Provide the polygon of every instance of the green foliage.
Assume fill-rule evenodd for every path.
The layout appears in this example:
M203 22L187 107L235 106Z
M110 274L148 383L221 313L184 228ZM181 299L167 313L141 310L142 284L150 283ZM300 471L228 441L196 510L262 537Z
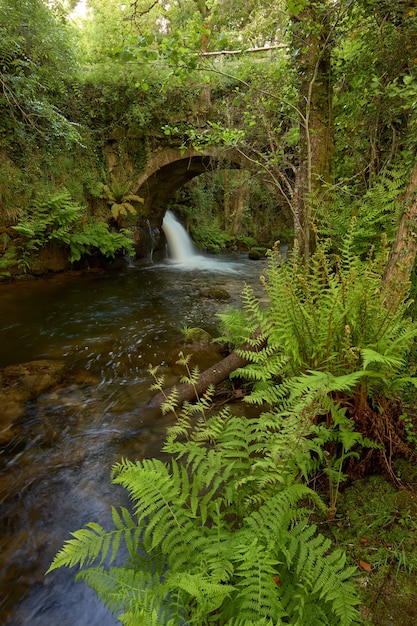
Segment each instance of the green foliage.
M230 241L230 236L216 211L216 201L217 203L215 181L211 178L206 175L197 178L202 180L193 180L176 195L177 202L170 205L171 209L175 210L183 220L187 222L190 234L196 245L201 249L214 252L218 252L225 249Z
M10 270L13 265L17 264L17 260L16 249L14 245L10 241L8 235L3 235L0 241L0 275L4 277L10 277Z
M348 179L350 188L362 189L372 185L374 176L404 158L412 162L415 152L415 128L416 124L415 89L416 61L414 42L417 31L417 13L411 3L401 1L393 2L377 2L373 0L361 0L352 6L350 13L343 19L333 57L333 67L335 83L334 97L335 145L336 149L335 168L336 178Z
M17 225L12 227L18 232L20 236L26 239L26 250L35 250L44 246L50 241L55 240L65 244L70 244L70 233L74 228L82 212L82 208L73 202L69 193L65 190L41 197L35 198L30 209L25 216L22 216Z
M102 222L87 224L81 231L77 230L71 234L69 242L70 250L70 262L79 261L83 255L91 255L99 253L109 258L114 258L119 254L127 254L132 257L135 256L134 246L128 230L124 228L117 232L111 232L107 223Z
M123 143L123 138L120 134L120 128L128 129L133 136L145 142L152 132L159 133L162 126L178 118L182 119L185 112L192 110L196 105L196 92L198 88L196 80L192 78L185 85L179 85L173 80L166 68L154 61L149 63L142 60L136 64L122 62L117 60L94 66L80 76L80 96L77 103L77 109L74 114L78 120L97 132L107 139L109 131L115 131L120 142ZM137 166L146 166L146 162L139 162ZM130 141L129 149L135 148Z
M21 147L27 142L33 141L51 143L58 140L68 144L81 141L78 129L64 113L68 87L77 65L74 53L73 40L65 22L40 0L14 1L5 0L2 4L2 21L0 25L0 108L2 123L0 131L0 143L7 146L18 143Z
M172 456L169 464L156 459L133 462L124 459L113 468L113 482L128 490L133 501L134 515L122 508L120 512L113 509L114 530L106 531L96 522L75 533L56 556L49 571L64 566L82 568L77 576L91 586L112 610L122 612L118 619L124 624L190 625L219 624L260 626L275 623L320 625L325 624L346 625L359 622L359 615L355 607L358 602L351 579L355 568L347 567L344 552L331 549L331 542L323 537L309 518L315 506L323 511L323 504L315 493L303 484L294 482L294 457L293 438L285 439L286 426L265 429L264 418L249 420L234 417L226 410L208 420L205 415L206 405L197 403L199 417L194 428L190 417L197 412L187 404L176 426L170 432L164 450ZM121 544L127 548L129 557L124 566L116 567L114 561ZM302 439L305 434L299 420L296 435Z
M218 217L210 218L208 215L207 218L194 223L190 229L190 233L194 241L201 249L214 252L218 252L225 249L230 242L230 235L222 227Z
M373 587L367 591L371 593L380 587L389 570L396 587L403 576L407 579L406 573L411 574L410 582L414 579L417 566L417 554L415 538L416 526L416 510L412 492L405 490L399 490L378 475L359 481L352 485L340 496L340 525L331 529L339 544L345 545L355 561L364 560L372 571L369 577ZM403 461L397 463L397 470L409 485L415 477L415 464ZM387 602L392 612L392 599ZM407 587L404 586L402 593L406 594ZM374 622L378 620L374 612Z
M249 399L255 402L267 401L275 405L278 399L286 396L282 388L290 377L304 386L304 380L317 381L317 376L327 376L327 392L359 392L370 398L393 397L410 379L401 375L407 353L417 331L416 326L406 315L409 304L403 290L399 290L397 298L386 305L382 279L386 249L374 257L371 253L363 263L352 251L354 228L346 236L340 257L328 253L329 242L319 243L307 267L299 263L296 250L290 257L288 262L283 262L276 249L270 256L268 267L262 280L269 303L269 307L262 307L250 288L246 286L243 296L249 332L256 327L260 330L256 338L246 337L257 349L256 353L249 350L241 352L252 364L237 372L255 381L254 390Z
M112 176L108 185L102 185L102 196L110 206L111 216L119 223L121 219L129 213L132 215L136 215L137 211L131 202L142 203L144 199L133 193L132 189L133 183L130 181L123 181L119 180L114 176Z
M110 232L108 224L101 222L88 224L83 228L81 228L80 220L83 210L81 206L73 202L66 189L34 200L30 212L19 220L18 224L13 227L24 241L22 261L26 266L28 261L28 254L45 246L50 242L55 241L69 247L69 258L71 262L78 261L83 254L91 254L99 252L107 257L113 258L119 253L135 254L132 241L128 236L128 232L123 230L117 233Z
M352 220L354 220L354 226L352 234L352 249L359 255L363 257L367 254L371 246L377 249L381 248L381 232L386 237L389 244L394 240L399 218L403 208L402 199L409 181L409 168L404 166L400 168L393 168L382 173L375 179L368 190L358 199L351 199L348 188L343 186L329 189L330 200L318 208L316 217L320 233L331 237L334 245L341 249L345 236L349 237L349 230L352 230Z
M18 191L23 196L27 190L24 181L23 172L4 154L0 154L0 220L7 224L14 223L19 212L19 210L16 205L16 198Z
M409 304L404 288L399 288L395 298L388 298L383 283L385 249L376 257L369 255L364 263L352 252L353 230L346 237L340 257L329 253L330 242L321 242L307 265L301 264L296 250L285 263L276 251L271 253L267 270L262 278L268 302L261 305L250 287L244 288L243 296L245 317L227 313L221 316L229 335L237 342L247 342L248 349L236 349L248 361L248 365L232 373L251 382L252 390L246 398L248 402L271 405L270 420L308 418L314 425L312 436L316 447L304 466L305 478L323 470L329 479L331 508L335 510L339 486L344 477L345 460L359 457L364 448L376 448L375 454L386 459L384 446L391 446L391 437L382 434L392 418L388 409L390 399L397 398L400 392L417 381L409 375L405 360L417 334L417 325L406 316ZM387 461L387 471L393 471Z
M89 14L87 19L83 20L79 35L81 52L85 63L107 63L110 57L116 57L122 53L133 33L132 23L126 19L126 13L122 8L121 3L116 0L95 0L89 4ZM126 55L125 60L130 60Z
M222 312L217 315L221 321L220 327L221 333L214 341L226 343L232 350L242 345L247 339L247 335L256 334L257 328L255 324L248 326L249 322L248 316L244 310L231 307Z

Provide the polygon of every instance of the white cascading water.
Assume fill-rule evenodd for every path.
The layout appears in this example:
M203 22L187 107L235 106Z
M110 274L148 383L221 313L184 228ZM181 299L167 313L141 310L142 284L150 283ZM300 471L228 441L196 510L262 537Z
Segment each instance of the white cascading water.
M197 255L192 241L182 224L179 222L171 211L167 211L163 220L162 226L167 242L170 259L174 262L179 263L189 263L191 259Z
M186 230L171 211L167 211L163 220L162 227L167 241L170 260L177 265L186 269L195 269L210 270L223 273L235 272L236 270L233 263L226 263L222 260L199 254Z

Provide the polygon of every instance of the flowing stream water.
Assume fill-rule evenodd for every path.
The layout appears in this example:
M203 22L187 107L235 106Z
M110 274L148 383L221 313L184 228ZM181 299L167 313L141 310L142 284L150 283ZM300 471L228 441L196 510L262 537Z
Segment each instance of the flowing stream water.
M169 214L164 221L164 230L173 255L165 261L153 264L133 264L124 270L110 272L96 271L58 275L49 278L0 286L0 366L3 370L3 393L0 400L0 626L110 626L117 622L83 583L74 583L74 571L61 569L45 577L45 573L54 555L71 533L92 520L111 528L110 504L127 504L127 495L122 489L110 484L111 466L123 457L133 459L158 456L170 419L148 409L145 404L151 397L148 366L159 364L168 384L178 381L175 361L182 346L181 327L200 327L215 335L217 328L216 314L228 306L239 306L241 292L245 282L258 286L264 262L253 262L241 254L213 258L197 253L182 226ZM212 287L226 289L231 296L229 301L222 302L202 297L201 292ZM214 348L201 353L200 369L210 365L218 359Z

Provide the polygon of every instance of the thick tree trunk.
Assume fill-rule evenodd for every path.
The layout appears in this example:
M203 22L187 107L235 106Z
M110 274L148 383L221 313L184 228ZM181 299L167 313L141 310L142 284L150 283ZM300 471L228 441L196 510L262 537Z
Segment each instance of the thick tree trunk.
M387 262L383 279L385 289L387 294L386 303L393 297L398 297L400 291L404 293L408 288L417 252L417 161L416 161L404 199L405 208L400 218L395 240L392 246L390 254Z

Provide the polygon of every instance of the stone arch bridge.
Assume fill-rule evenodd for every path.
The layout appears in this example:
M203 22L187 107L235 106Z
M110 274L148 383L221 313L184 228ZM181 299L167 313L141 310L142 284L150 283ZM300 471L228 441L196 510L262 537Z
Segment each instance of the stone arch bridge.
M201 150L190 147L183 149L176 147L166 147L153 152L144 171L138 177L138 194L143 197L146 209L157 218L164 214L165 208L177 190L195 177L206 172L215 170L220 161L226 162L228 168L247 168L243 157L235 150L227 150L219 151L214 148Z
M135 238L136 251L139 257L145 257L149 255L150 250L158 249L158 242L161 238L161 225L167 206L173 198L177 190L197 176L206 172L212 172L219 167L226 169L241 169L254 170L249 160L236 149L217 148L212 146L199 149L192 147L183 148L173 145L168 145L156 142L146 160L146 166L134 177L134 193L143 198L144 204L136 225L132 228ZM123 176L123 172L133 172L138 170L134 160L134 148L131 155L125 153L121 157L117 141L110 141L107 150L107 162L109 171Z

